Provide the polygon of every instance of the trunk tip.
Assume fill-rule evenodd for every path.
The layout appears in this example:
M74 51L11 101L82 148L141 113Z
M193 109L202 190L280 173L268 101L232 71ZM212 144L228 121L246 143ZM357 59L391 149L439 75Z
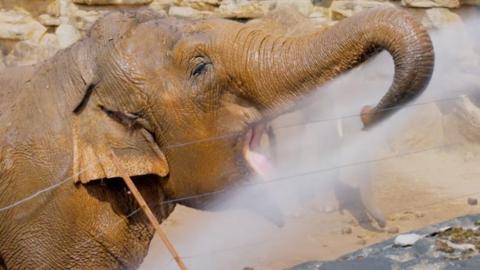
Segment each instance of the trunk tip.
M372 106L366 105L368 106L364 106L361 111L360 116L363 126L363 128L364 130L369 128L371 125L373 121L373 118L374 114Z

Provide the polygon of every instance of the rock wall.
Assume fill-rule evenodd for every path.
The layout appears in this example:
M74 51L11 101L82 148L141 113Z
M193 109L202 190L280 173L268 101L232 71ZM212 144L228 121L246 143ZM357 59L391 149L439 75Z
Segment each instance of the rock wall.
M329 25L362 10L380 6L400 6L410 10L421 19L423 23L429 27L441 27L446 24L462 20L457 14L461 7L468 6L480 5L480 0L403 0L399 1L377 0L0 0L0 67L32 64L52 56L59 49L67 47L80 38L93 23L104 13L117 9L133 9L149 7L167 15L199 18L212 16L240 20L248 20L260 17L278 7L293 6L316 23L324 25Z

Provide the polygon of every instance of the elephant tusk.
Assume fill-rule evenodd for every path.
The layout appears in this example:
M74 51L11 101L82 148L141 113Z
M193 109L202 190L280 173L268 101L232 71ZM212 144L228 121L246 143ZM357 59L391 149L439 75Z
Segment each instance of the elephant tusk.
M153 227L154 227L157 234L165 245L172 256L175 260L178 266L182 270L188 270L186 266L180 257L178 253L166 234L160 227L160 223L151 210L148 205L128 174L126 173L126 169L122 167L120 162L112 149L111 152L111 156L115 166L120 173L121 177L133 195L140 207L147 217Z

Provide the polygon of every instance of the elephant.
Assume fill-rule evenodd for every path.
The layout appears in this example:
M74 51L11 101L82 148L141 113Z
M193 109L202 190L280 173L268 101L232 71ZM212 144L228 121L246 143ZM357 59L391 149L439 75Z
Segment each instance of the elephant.
M0 255L0 269L136 269L145 257L154 232L121 179L122 174L115 165L120 164L131 177L158 219L164 221L178 204L208 211L222 190L226 192L250 182L251 177L266 172L269 160L256 148L266 124L279 115L290 110L298 102L326 82L360 64L381 49L386 49L393 57L396 69L392 85L377 105L364 107L361 111L361 120L366 128L373 127L402 106L420 95L429 83L434 65L433 47L427 31L412 17L403 10L382 8L369 10L341 21L329 29L293 37L284 36L244 23L217 18L197 19L167 17L146 9L112 12L99 19L85 37L44 62L31 66L4 69L0 75Z

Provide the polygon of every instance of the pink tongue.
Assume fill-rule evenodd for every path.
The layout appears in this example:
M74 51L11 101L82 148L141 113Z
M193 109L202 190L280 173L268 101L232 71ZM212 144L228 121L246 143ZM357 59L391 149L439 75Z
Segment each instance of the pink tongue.
M259 147L261 143L262 136L266 128L265 124L260 124L256 126L255 125L253 132L253 136L250 143L250 149L254 149Z
M246 156L246 158L250 165L260 176L265 177L269 176L273 169L272 165L269 159L264 155L263 154L248 150Z

